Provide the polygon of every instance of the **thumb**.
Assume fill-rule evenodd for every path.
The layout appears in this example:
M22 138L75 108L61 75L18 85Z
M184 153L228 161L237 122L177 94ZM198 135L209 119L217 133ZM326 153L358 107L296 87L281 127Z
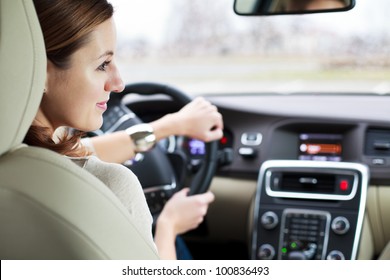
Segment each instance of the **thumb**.
M187 187L185 188L184 188L177 193L179 193L184 196L188 196L188 194L190 190L191 189Z

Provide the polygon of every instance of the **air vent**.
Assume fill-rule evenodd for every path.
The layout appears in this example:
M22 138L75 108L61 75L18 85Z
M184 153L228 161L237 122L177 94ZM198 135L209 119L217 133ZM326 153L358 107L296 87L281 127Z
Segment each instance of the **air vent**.
M369 129L366 134L365 149L365 154L371 156L390 156L390 130L380 129Z
M318 170L312 169L309 171L307 170L311 168L303 168L300 170L270 170L266 172L266 191L268 195L275 197L306 198L313 199L329 199L336 200L341 198L343 200L350 199L346 197L353 197L353 192L356 191L357 174L352 171L346 170L340 170L324 169Z
M292 192L303 192L314 193L312 192L321 193L334 193L336 184L336 176L333 174L326 174L306 173L298 172L300 173L288 172L282 172L284 173L274 174L276 175L273 179L273 186L276 190ZM274 184L277 182L277 185Z
M368 170L367 166L360 164L348 162L332 162L285 160L270 160L263 163L260 169L258 189L263 190L268 197L280 198L303 199L332 200L350 200L354 198L356 194L361 180L366 180Z

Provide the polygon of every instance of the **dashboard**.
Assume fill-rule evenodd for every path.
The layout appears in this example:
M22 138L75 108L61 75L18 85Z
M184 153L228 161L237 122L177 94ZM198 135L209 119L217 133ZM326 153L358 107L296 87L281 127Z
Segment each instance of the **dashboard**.
M209 100L218 107L224 118L226 142L222 149L230 149L232 156L232 163L220 167L218 175L229 179L238 178L256 180L255 200L251 204L248 217L249 231L251 235L251 259L355 259L361 231L368 185L390 185L389 165L390 161L390 123L388 111L390 100L388 96L358 95L341 96L331 95L285 95L208 96ZM308 230L307 225L313 225L312 230Z
M216 258L231 256L235 259L239 253L245 259L249 247L250 259L329 259L356 258L360 232L364 241L368 235L363 224L363 218L368 185L370 186L368 208L377 207L378 203L372 200L385 198L390 182L390 113L390 96L371 95L297 94L292 95L260 94L243 94L239 95L220 94L203 96L217 106L224 119L224 136L219 142L219 164L212 188L218 199L209 209L207 221L196 233L185 237L193 252L211 244L218 254ZM148 97L135 95L125 104L146 123L169 113L177 111L181 108L167 97ZM159 144L168 152L176 145L183 145L194 159L202 157L203 143L178 137L170 137ZM317 223L321 225L308 235L283 234L295 228L303 231L306 223ZM381 236L380 225L375 222L382 220L370 211L375 235ZM222 248L234 246L234 253L227 252ZM197 242L200 237L207 236L207 241ZM230 217L229 223L224 223L226 215ZM315 187L318 181L322 188ZM320 236L328 236L323 241ZM199 258L205 257L199 252ZM376 197L375 192L382 192Z
M388 169L390 165L390 117L387 111L390 105L390 98L385 96L275 96L261 95L241 97L243 96L208 96L209 100L217 105L224 118L226 139L222 139L221 148L231 148L233 154L231 164L219 168L219 175L257 177L260 166L264 161L273 159L288 160L303 160L349 162L356 162L366 164L370 169L371 181L375 183L388 184L390 180ZM345 109L339 111L340 106ZM368 106L363 110L363 105Z
M302 160L348 162L362 163L368 166L370 170L370 179L373 184L381 184L390 185L390 174L388 170L390 163L390 96L366 95L304 94L285 95L269 94L242 94L238 95L218 94L204 97L217 106L224 118L224 136L220 141L220 164L218 170L218 175L227 177L257 179L259 170L263 162L274 159L285 160ZM126 105L145 122L149 122L163 115L180 109L176 104L164 96L147 97L135 95L127 100ZM186 143L188 147L188 152L196 157L201 156L202 152L202 144L198 141L191 141ZM168 148L174 138L162 144ZM175 141L180 144L184 142Z

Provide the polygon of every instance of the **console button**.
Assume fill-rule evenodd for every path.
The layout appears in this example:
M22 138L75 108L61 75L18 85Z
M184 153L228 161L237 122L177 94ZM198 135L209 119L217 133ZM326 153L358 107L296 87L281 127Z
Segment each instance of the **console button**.
M333 231L337 234L342 235L348 232L349 228L350 228L350 224L347 218L341 216L337 216L332 222L331 227Z
M279 259L315 259L317 260L326 258L324 250L326 231L330 224L330 216L329 212L294 209L286 209L283 214L281 223L282 227L282 237L280 246Z
M275 212L270 211L266 211L261 217L261 223L264 228L269 230L272 229L273 229L278 225L279 221L278 217Z
M326 259L329 260L345 260L344 254L341 252L337 250L334 250L332 251L328 254Z
M274 258L275 254L275 250L272 245L268 244L264 244L262 245L261 245L258 251L258 258L262 260L270 260Z
M254 133L243 133L241 136L241 143L244 145L253 146L257 146L261 144L262 140L262 134L260 133L256 133L252 132Z
M257 155L257 151L255 149L247 147L241 147L238 152L243 158L252 159L256 157Z

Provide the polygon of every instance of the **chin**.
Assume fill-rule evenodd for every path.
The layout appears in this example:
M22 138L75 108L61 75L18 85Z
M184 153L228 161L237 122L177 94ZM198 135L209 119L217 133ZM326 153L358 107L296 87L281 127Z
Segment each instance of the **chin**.
M91 129L87 131L93 131L97 130L101 128L103 124L103 120L101 115L99 122L95 123L95 125L91 126Z

